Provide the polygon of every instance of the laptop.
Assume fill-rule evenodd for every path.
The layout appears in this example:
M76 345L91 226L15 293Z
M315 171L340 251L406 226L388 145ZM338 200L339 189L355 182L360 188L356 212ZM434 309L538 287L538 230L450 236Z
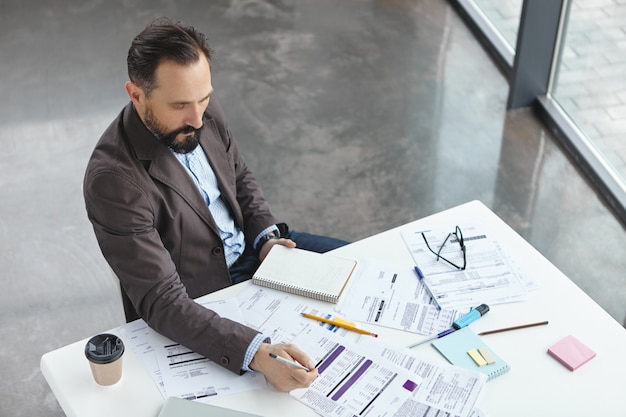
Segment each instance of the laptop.
M260 417L258 415L224 408L216 406L183 399L175 397L169 397L157 417Z

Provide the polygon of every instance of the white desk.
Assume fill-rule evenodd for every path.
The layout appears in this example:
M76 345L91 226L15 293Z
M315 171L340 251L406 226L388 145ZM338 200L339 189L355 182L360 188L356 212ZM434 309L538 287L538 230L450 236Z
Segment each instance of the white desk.
M413 260L400 235L400 230L406 227L444 222L480 221L493 229L507 249L522 261L541 287L530 293L530 301L491 306L491 312L471 325L476 332L518 324L549 320L550 325L483 336L488 345L512 366L510 372L486 383L477 404L489 417L508 416L626 416L626 402L623 398L626 387L626 330L492 212L480 202L474 201L362 240L336 250L337 254L354 258L370 256L401 264L413 265ZM101 387L94 383L83 352L86 339L45 354L41 360L41 370L67 416L112 416L155 417L164 401L151 379L130 348L125 353L122 381L112 387ZM228 396L217 400L214 404L268 416L315 416L314 412L287 395L270 388ZM597 357L573 373L545 353L548 347L569 334L576 336L597 353ZM381 339L404 345L418 340L421 336L391 329L376 327ZM246 282L207 296L213 300L233 297L251 283ZM446 362L428 343L415 348L426 360ZM309 304L324 304L308 299Z

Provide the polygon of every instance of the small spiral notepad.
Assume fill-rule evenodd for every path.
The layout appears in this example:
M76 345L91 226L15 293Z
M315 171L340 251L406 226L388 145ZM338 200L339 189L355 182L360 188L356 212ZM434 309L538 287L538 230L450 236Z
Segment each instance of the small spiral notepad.
M489 380L508 372L510 370L510 366L488 347L482 339L472 331L469 326L436 340L431 343L451 364L486 374Z
M328 254L322 254L294 248L289 248L279 245L274 245L267 256L252 277L252 283L282 291L332 303L337 303L352 274L356 267L356 261L333 256Z

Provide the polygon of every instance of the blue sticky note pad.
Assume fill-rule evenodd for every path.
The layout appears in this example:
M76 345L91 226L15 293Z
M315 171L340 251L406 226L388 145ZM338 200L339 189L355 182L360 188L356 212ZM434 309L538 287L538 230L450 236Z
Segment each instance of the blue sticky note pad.
M482 373L488 376L488 380L492 379L509 371L511 366L502 359L490 348L488 348L491 363L484 362L484 365L480 366L474 361L468 352L475 352L484 361L484 357L479 353L479 349L483 349L487 347L486 343L468 327L465 327L444 337L437 339L431 343L451 364Z

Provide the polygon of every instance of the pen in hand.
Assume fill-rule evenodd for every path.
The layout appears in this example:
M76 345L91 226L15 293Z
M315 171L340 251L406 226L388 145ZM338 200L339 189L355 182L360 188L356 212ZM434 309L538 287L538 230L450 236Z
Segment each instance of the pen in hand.
M290 366L310 372L310 369L302 365L297 362L288 360L284 358L273 353L269 353L270 357Z

